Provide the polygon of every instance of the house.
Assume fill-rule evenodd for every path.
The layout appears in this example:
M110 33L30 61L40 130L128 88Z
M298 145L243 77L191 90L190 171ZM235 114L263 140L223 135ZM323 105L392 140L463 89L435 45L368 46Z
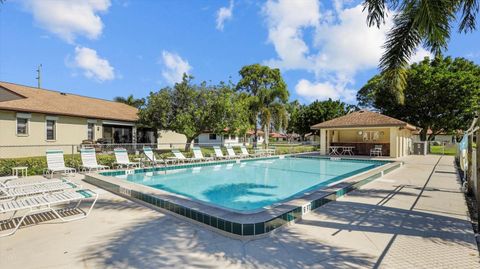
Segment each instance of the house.
M270 136L271 141L276 142L280 142L287 141L287 135L279 133L277 133L273 132L269 134L269 138Z
M247 131L246 136L241 136L234 134L218 134L211 132L206 131L198 136L194 141L195 144L201 146L233 146L248 145L252 145L254 140L254 131ZM258 143L261 144L264 142L264 131L258 131ZM228 132L228 129L224 130Z
M42 89L0 81L0 147L10 146L12 150L0 150L0 158L24 156L42 156L47 148L57 148L69 152L73 151L72 145L77 145L86 140L96 141L100 139L105 143L155 143L157 135L153 130L146 128L137 128L136 123L138 119L136 108L124 104L106 100L57 91ZM35 147L24 147L28 145L35 145Z
M359 155L369 155L371 149L377 146L382 147L382 156L401 157L408 155L412 150L412 142L413 132L416 131L416 127L406 122L378 113L365 110L361 110L337 118L314 125L310 128L320 131L320 150L321 154L328 154L333 147L342 147L346 146L353 147L354 154Z

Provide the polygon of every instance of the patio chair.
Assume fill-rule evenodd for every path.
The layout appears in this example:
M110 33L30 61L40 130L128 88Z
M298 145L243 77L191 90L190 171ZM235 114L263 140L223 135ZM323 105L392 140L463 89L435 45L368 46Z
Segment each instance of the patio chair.
M124 148L117 148L113 150L116 158L116 162L113 164L118 168L124 168L122 167L131 168L136 168L140 167L140 163L136 162L130 162L127 150Z
M147 162L151 163L152 165L159 164L168 164L169 162L168 160L158 159L156 157L151 147L145 146L143 147L143 151L147 158ZM171 160L169 161L173 163L173 160Z
M240 145L241 152L240 156L245 157L252 157L256 154L250 154L247 149L243 144L241 147Z
M6 188L18 187L25 186L35 185L41 183L53 183L60 182L63 180L61 179L48 179L43 177L25 178L19 178L16 176L6 176L4 177L0 177L0 186Z
M67 189L81 188L81 186L73 183L65 179L61 181L43 183L39 183L26 186L8 187L0 187L0 200L7 199L17 199L18 197L35 195L48 193L69 190Z
M211 157L204 157L200 147L194 146L193 149L193 153L195 158L199 160L206 161L210 161L214 159Z
M170 157L170 159L175 160L178 162L182 162L182 163L186 162L199 161L199 159L195 158L188 158L183 155L178 149L173 149L171 150L174 155L174 157Z
M27 216L43 212L51 212L57 216L62 222L68 222L86 218L93 208L98 198L98 194L88 189L57 193L51 193L39 196L21 198L21 199L0 202L0 214L12 213L12 216L4 223L12 222L12 226L15 225L9 232L0 233L0 237L3 237L13 235L24 222L24 221ZM73 202L77 202L75 206L71 209L82 211L82 216L64 217L58 213L58 209L53 209L58 206L72 203ZM94 200L89 208L86 212L79 207L82 201L93 198ZM14 218L17 212L20 211L24 212L19 221L15 224Z
M226 156L224 156L222 151L220 147L218 146L213 146L214 151L215 155L215 158L218 159L230 159L230 157Z
M236 154L232 147L230 146L228 146L226 147L227 151L228 157L232 159L241 158L241 156L237 155Z
M370 150L370 156L382 156L382 145L374 145L374 148Z
M76 169L68 167L65 166L63 151L61 150L47 150L46 153L47 163L47 167L49 167L45 169L43 173L45 176L50 175L50 178L52 178L54 173L61 172L62 172L66 174L76 173Z
M97 162L95 150L94 148L82 148L84 149L80 149L80 151L82 163L81 170L90 172L93 170L102 170L109 169L109 167L104 165L99 165Z

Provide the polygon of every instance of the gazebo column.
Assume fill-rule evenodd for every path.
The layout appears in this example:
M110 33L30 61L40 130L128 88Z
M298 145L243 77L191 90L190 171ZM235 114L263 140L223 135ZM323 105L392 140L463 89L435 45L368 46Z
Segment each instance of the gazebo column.
M392 157L396 158L398 154L398 143L397 139L398 135L398 128L396 127L391 127L390 130L390 157Z
M328 152L328 144L327 140L328 138L328 134L327 130L323 129L320 129L320 154L322 155L326 155Z

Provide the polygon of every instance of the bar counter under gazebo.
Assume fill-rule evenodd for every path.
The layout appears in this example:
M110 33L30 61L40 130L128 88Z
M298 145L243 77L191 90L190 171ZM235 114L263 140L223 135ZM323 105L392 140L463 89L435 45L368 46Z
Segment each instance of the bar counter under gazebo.
M416 130L416 127L403 121L378 113L365 110L360 110L334 119L317 124L311 127L314 130L320 130L320 153L326 155L368 155L398 157L402 157L408 155L412 149L412 132Z

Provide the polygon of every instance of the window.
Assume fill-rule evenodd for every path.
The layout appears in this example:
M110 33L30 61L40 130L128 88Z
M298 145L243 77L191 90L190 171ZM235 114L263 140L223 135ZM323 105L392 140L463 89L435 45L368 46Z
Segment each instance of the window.
M92 142L95 138L95 124L93 123L88 123L88 129L87 138L88 140L92 140Z
M228 135L224 135L224 140L229 140L230 138L230 136Z
M28 135L28 118L17 118L17 135Z
M209 140L217 140L217 138L216 134L209 134Z
M54 120L46 120L46 136L47 140L56 140L56 121Z

